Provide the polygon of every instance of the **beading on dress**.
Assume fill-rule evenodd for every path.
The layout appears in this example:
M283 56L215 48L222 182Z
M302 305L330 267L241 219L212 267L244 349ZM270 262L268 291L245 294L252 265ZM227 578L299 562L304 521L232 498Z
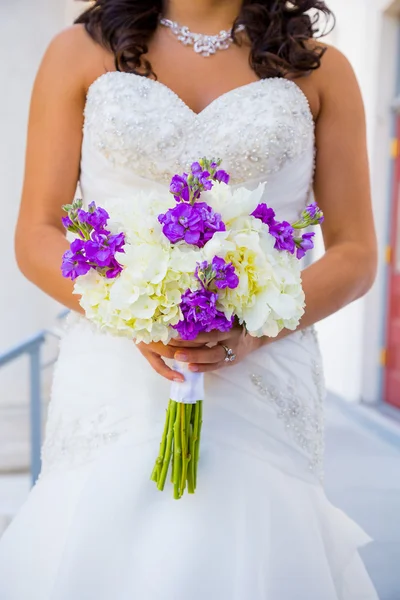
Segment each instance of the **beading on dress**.
M321 358L318 351L317 357L311 354L309 366L311 373L311 377L315 386L315 393L307 397L298 390L298 382L289 379L286 385L282 387L281 383L277 386L266 382L263 376L256 372L250 373L250 379L262 398L272 405L279 420L283 422L287 433L306 454L308 458L308 467L319 479L323 480L324 436L324 402L326 393ZM318 349L318 342L315 327L311 327L294 334L300 336L302 343L314 345Z
M295 82L280 78L264 79L238 88L224 94L212 102L199 114L194 113L172 90L160 83L134 74L113 71L105 74L95 81L88 91L85 115L84 133L90 141L113 165L130 169L141 176L167 184L175 173L186 168L206 153L223 158L224 164L231 174L233 184L239 184L249 180L279 172L286 164L314 147L314 122L307 99ZM248 114L256 115L250 121Z

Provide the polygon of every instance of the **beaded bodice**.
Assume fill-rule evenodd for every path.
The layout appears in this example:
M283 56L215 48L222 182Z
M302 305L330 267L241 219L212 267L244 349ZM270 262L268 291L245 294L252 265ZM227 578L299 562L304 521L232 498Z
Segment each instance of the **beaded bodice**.
M312 115L305 95L294 82L278 78L261 80L235 89L217 98L200 113L196 114L171 90L159 82L128 73L109 72L97 79L88 90L85 117L81 172L81 187L86 200L102 201L108 196L124 195L139 186L167 185L173 175L184 171L190 163L204 156L221 158L225 169L231 174L233 184L257 185L261 181L267 181L267 193L273 206L287 218L297 214L308 198L313 174L314 144L314 127Z

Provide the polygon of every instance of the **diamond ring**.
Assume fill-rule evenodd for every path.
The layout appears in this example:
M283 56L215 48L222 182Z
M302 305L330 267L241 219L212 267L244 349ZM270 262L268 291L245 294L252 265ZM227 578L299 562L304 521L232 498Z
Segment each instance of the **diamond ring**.
M224 361L228 363L231 363L235 361L237 357L233 350L225 345L224 344L220 344L225 351L225 357Z

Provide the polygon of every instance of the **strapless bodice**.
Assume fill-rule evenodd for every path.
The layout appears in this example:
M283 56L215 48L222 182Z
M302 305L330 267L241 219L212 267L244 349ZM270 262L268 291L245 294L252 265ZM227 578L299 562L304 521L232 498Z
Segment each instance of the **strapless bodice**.
M87 94L81 167L81 190L86 202L105 203L109 198L134 199L135 190L165 188L174 174L184 172L192 162L202 157L222 159L224 168L231 174L231 182L235 185L255 186L266 181L265 199L276 211L280 218L294 219L308 201L313 175L314 153L314 124L307 98L295 82L279 78L259 80L226 93L216 99L197 115L171 90L161 83L130 73L108 72L93 82Z

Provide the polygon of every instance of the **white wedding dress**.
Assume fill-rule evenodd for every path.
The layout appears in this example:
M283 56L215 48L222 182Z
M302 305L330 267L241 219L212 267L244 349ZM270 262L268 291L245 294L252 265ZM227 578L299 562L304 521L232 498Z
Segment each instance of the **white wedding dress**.
M149 479L161 438L170 384L154 372L132 342L99 332L83 318L73 314L66 329L56 369L43 453L43 469L40 479L0 542L0 600L237 600L378 600L357 549L370 541L365 533L327 500L322 486L324 387L320 353L314 330L301 331L255 352L236 365L207 375L202 443L197 493L175 502L169 482L162 494ZM171 177L202 156L223 158L223 166L232 176L232 183L251 186L267 180L265 200L276 209L279 218L295 220L310 197L314 166L314 124L306 98L296 83L277 78L259 81L224 94L197 115L165 85L131 74L110 72L95 80L87 95L80 185L84 199L106 207L109 200L134 201L136 190L167 186Z

